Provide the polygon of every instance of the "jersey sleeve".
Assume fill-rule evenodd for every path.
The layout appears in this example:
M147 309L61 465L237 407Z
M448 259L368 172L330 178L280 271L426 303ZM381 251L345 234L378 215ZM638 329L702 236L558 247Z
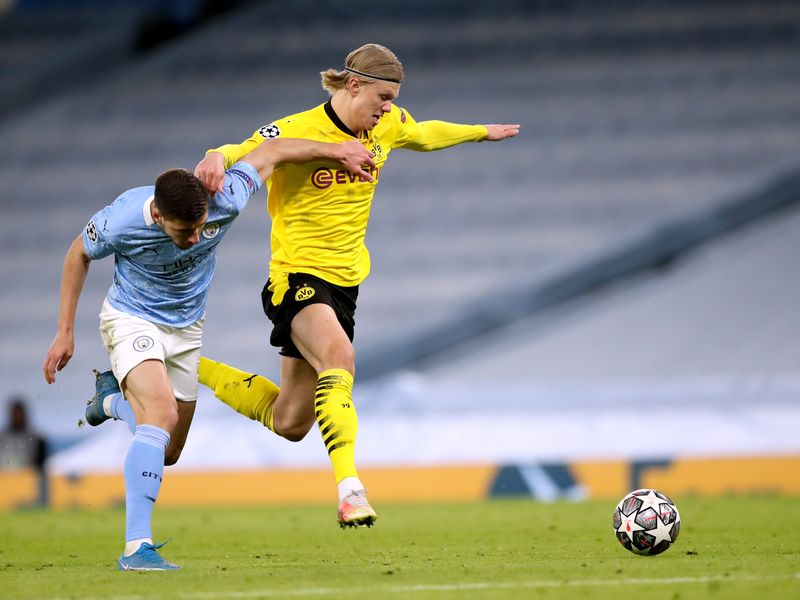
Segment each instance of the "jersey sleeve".
M266 139L271 139L279 136L282 133L277 121L261 127L253 133L251 137L238 144L228 144L206 151L209 152L214 151L223 154L225 161L225 169L230 169L233 165L255 149Z
M246 205L249 200L261 186L261 181L257 171L253 166L246 162L239 161L226 171L223 186L223 191L219 192L215 195L216 202L223 202L231 207L237 215Z
M256 131L254 135L239 144L226 144L217 148L209 150L208 152L214 151L219 152L224 156L226 170L230 168L243 157L259 146L265 140Z
M433 120L416 122L410 114L404 109L396 107L398 112L397 123L396 147L419 151L429 151L441 149L467 142L477 142L482 141L489 135L486 127L479 125L465 125Z
M110 207L105 207L91 218L84 229L82 234L84 250L89 257L94 260L103 258L112 254L115 250L113 243L113 237L110 233L109 226L109 217Z

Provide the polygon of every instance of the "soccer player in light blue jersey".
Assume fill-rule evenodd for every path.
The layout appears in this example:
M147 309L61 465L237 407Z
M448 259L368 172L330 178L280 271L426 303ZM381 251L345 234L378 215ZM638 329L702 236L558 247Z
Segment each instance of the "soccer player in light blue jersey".
M97 385L100 415L94 425L110 417L126 420L134 435L123 467L126 489L126 546L118 562L119 570L174 570L180 567L161 558L152 540L151 517L166 465L175 464L183 448L194 413L197 395L197 377L207 293L215 268L217 246L237 216L279 162L335 161L357 175L372 180L365 168L375 167L370 152L355 140L338 145L287 138L263 144L226 171L222 188L211 198L198 178L188 171L174 168L161 174L154 185L131 189L94 215L67 252L62 273L57 333L43 363L44 378L51 384L73 356L75 311L91 261L113 255L115 259L114 277L100 314L100 333L109 354L112 371L98 377ZM102 389L119 392L118 380L122 393L100 395Z

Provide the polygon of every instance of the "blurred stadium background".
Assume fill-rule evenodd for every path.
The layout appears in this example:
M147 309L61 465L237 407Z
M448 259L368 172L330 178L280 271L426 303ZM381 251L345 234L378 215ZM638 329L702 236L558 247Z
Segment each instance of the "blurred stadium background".
M800 493L800 4L791 0L551 0L344 2L303 0L261 1L0 1L0 178L4 183L0 312L0 398L27 398L33 426L49 441L49 502L55 506L104 506L124 499L121 465L130 437L123 423L77 427L93 388L92 369L108 367L97 329L97 314L113 268L110 260L93 264L78 311L75 358L52 387L44 383L40 366L56 327L59 277L65 250L92 214L126 189L151 183L166 167L193 167L207 148L243 139L263 124L325 101L317 74L366 41L382 43L397 52L408 75L397 103L420 120L435 118L466 123L519 122L522 134L506 144L475 144L427 155L397 151L382 174L368 236L374 272L362 287L357 320L359 438L357 456L374 501L460 499L523 494L539 499L617 497L637 486L657 487L674 496L736 492ZM235 414L203 390L186 450L161 489L163 503L217 504L331 500L335 497L328 462L315 429L303 443L291 444ZM279 365L258 300L268 264L268 221L261 193L223 243L207 315L205 355L275 378ZM8 463L0 473L0 509L33 502L39 492L33 475Z

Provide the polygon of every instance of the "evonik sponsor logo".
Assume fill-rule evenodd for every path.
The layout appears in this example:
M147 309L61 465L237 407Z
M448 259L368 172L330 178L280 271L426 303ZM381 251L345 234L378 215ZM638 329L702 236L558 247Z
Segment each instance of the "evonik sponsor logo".
M319 168L313 172L310 179L313 186L319 189L326 189L335 184L339 185L359 183L368 183L367 180L344 169L339 169ZM370 169L369 173L373 176L376 185L378 183L381 167Z

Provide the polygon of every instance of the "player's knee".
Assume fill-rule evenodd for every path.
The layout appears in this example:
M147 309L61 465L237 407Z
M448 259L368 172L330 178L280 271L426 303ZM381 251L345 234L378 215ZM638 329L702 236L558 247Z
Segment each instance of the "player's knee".
M169 466L175 465L178 461L180 457L182 449L179 448L174 450L170 450L165 454L164 465Z
M355 353L352 344L337 344L331 346L326 354L325 361L325 369L335 368L344 369L354 375L355 368Z
M276 433L287 440L293 442L298 442L304 439L313 426L314 422L312 419L310 422L299 422L295 421L291 422L280 420L276 414L275 425Z
M172 435L178 423L179 417L177 409L173 402L171 403L165 402L158 405L147 410L145 415L144 424L148 424L156 426L167 431Z
M178 414L177 409L173 409L169 410L165 410L162 414L162 417L164 425L162 427L168 431L173 432L178 424L179 418Z
M311 429L311 425L306 426L304 425L297 425L285 429L279 434L283 437L289 441L293 442L297 442L302 441Z
M291 442L298 442L303 440L308 432L304 432L298 429L294 429L292 430L287 430L281 433L281 436L285 439Z

